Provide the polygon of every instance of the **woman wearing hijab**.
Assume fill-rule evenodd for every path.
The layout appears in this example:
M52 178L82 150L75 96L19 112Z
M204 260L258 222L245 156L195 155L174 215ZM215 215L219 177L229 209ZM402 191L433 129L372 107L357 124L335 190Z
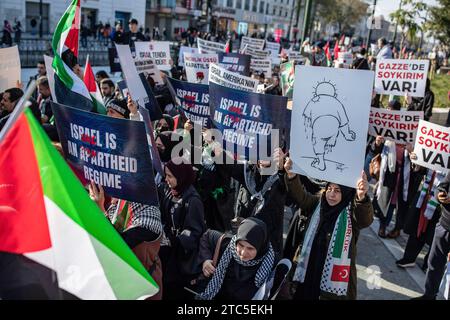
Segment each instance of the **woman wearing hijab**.
M172 151L178 143L182 142L183 138L175 132L171 131L162 131L156 135L155 141L158 152L162 163L166 163L170 161L172 157ZM181 155L176 155L179 156Z
M197 255L199 247L200 239L206 228L204 220L204 211L202 202L197 192L193 186L195 176L192 165L183 163L183 158L174 158L165 165L165 183L161 183L158 187L164 234L164 238L161 244L160 255L163 267L164 299L184 299L190 297L183 288L189 285L191 280L195 278L201 273L201 269L197 262Z
M251 300L255 294L268 278L274 266L275 260L275 254L269 241L266 224L253 216L242 221L237 231L237 234L233 236L228 234L223 235L219 232L210 230L205 233L201 240L201 245L199 259L201 262L203 274L209 280L204 290L196 296L197 299L206 300ZM216 267L213 262L213 256L217 246L219 247L219 256Z
M294 299L303 300L332 299L356 299L357 278L356 273L356 245L360 229L368 227L373 222L373 209L369 197L367 196L368 186L367 177L363 171L355 189L333 183L328 182L322 194L314 195L306 192L298 176L290 171L292 167L292 160L288 159L284 165L286 172L285 181L288 192L301 209L308 213L309 223L303 244L297 255L297 266L293 278L298 284Z
M163 114L163 118L160 119L156 121L155 128L155 133L157 134L166 131L173 131L174 129L174 120L171 116L167 114Z

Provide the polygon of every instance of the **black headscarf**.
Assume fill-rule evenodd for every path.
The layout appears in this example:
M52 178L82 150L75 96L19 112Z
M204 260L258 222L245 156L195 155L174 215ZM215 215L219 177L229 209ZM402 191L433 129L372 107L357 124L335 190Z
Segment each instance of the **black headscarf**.
M155 137L160 139L166 150L162 151L158 150L160 157L162 162L167 162L171 160L171 154L174 147L184 139L181 136L174 132L170 131L163 131L165 132L161 132ZM179 156L181 155L176 155Z
M269 244L266 224L261 220L254 217L250 217L242 221L237 231L236 238L236 242L241 241L241 240L246 241L256 248L257 252L255 259L262 257L267 251Z
M325 187L325 191L322 196L321 207L321 211L325 217L333 217L338 215L343 209L347 207L354 198L356 193L356 189L352 188L338 184L341 191L342 198L340 203L334 206L329 205L326 199L326 191L328 186L332 183L328 182Z

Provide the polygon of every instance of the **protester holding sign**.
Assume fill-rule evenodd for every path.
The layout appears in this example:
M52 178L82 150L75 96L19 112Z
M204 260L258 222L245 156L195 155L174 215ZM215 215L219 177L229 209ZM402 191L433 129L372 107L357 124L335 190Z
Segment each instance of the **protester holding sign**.
M370 199L367 195L369 185L364 171L354 188L328 182L322 195L314 195L306 192L298 176L291 172L293 162L288 158L284 166L286 171L285 182L289 194L300 207L307 213L310 220L303 244L297 257L297 267L294 274L293 280L299 282L294 298L298 300L337 299L356 299L357 294L356 253L356 245L360 230L369 226L373 220L373 210Z
M158 186L165 237L162 241L160 252L163 267L164 281L164 299L188 299L189 297L183 289L185 286L189 287L191 280L195 279L201 272L201 267L197 265L197 257L201 235L205 232L204 215L203 205L199 196L193 185L195 179L195 175L191 165L183 163L184 160L180 158L174 158L165 165L165 181Z

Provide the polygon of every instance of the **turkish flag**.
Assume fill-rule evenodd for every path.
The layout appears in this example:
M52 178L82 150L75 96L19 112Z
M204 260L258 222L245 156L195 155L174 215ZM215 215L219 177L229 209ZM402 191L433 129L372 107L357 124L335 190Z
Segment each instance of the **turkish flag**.
M350 265L334 265L332 270L331 281L338 282L349 282L350 270Z

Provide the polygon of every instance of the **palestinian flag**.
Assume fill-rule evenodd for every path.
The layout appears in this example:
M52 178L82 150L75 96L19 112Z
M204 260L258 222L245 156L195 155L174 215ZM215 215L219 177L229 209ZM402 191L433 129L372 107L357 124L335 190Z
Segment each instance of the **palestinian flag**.
M95 106L95 111L101 114L106 114L106 109L103 103L103 99L100 90L98 86L91 66L89 60L89 55L88 55L84 71L83 80L90 94Z
M327 59L327 65L330 66L332 65L332 59L330 49L330 45L329 41L328 41L325 46L324 49L325 54Z
M157 285L137 258L89 196L57 150L52 145L39 123L35 119L28 107L22 114L14 113L16 120L0 141L0 251L1 256L15 256L52 271L56 278L57 290L68 296L83 299L136 299L154 295L158 290ZM15 269L11 268L13 272L9 276L16 281L27 277L29 273L14 274Z
M78 45L80 26L80 17L81 13L80 0L72 0L72 2L58 23L53 36L52 45L54 56L52 65L55 72L55 95L58 103L79 108L88 111L95 111L95 107L92 99L86 86L80 77L82 75L76 75L72 69L78 62Z

